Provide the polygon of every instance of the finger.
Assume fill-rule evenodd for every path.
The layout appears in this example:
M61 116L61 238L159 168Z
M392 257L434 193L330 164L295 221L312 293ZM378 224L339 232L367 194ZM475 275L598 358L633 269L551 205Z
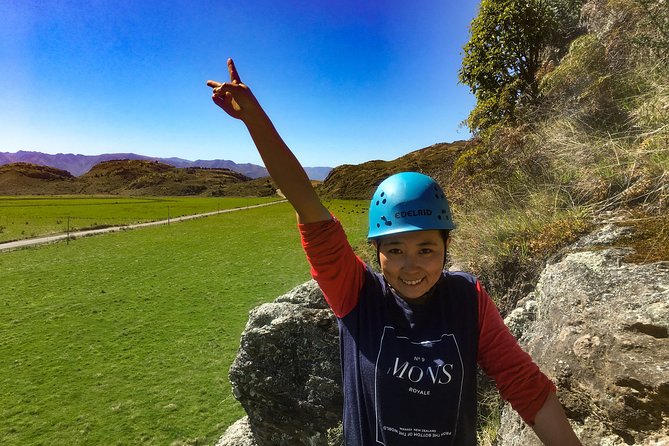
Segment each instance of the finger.
M240 118L239 108L235 107L233 100L229 93L222 97L214 95L212 97L213 102L227 113L236 118Z
M232 100L230 93L219 90L215 90L213 94L212 95L212 99L215 103L223 108L229 104Z
M230 78L232 83L241 83L241 80L238 74L237 70L233 61L230 57L227 62L228 66L228 70L230 74Z
M215 82L216 86L212 85L213 89L213 95L222 97L226 95L225 94L230 92L234 87L234 86L229 83L222 83Z
M217 105L225 110L226 106L225 100L218 96L214 95L213 94L212 99L216 105Z
M208 80L206 84L207 84L207 86L214 88L221 86L222 84L216 81L210 80Z

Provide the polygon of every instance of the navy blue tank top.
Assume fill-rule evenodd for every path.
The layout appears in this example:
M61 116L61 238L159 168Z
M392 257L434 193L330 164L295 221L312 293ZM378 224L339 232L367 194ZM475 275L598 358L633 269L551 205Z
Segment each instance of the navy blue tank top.
M442 445L476 445L476 384L478 337L478 300L475 277L464 273L444 273L429 297L419 304L409 305L393 291L382 276L367 269L364 285L357 306L339 322L344 398L344 434L347 446Z

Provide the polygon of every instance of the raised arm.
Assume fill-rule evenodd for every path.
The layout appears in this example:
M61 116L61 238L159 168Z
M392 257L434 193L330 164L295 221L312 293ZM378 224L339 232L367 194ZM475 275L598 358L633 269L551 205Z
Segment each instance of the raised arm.
M208 81L207 85L213 88L212 100L231 116L244 122L265 165L271 177L295 209L300 223L310 223L332 219L329 211L323 206L302 166L280 136L272 123L247 85L242 82L232 59L228 59L228 69L230 76L230 82L221 83L213 80Z

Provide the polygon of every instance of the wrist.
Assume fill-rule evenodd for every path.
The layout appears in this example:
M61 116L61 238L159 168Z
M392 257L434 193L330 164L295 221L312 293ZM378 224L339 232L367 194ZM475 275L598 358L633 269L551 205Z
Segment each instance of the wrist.
M256 126L266 124L269 119L265 112L258 103L257 106L248 109L242 118L242 120L247 127L247 128L256 127Z

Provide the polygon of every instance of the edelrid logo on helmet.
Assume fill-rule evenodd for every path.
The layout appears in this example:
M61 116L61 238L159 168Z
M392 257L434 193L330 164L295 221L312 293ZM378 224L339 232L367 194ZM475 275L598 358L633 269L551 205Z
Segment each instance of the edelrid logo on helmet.
M409 217L427 216L431 216L433 212L429 209L415 209L417 210L412 210L396 212L395 214L395 218L397 219Z

